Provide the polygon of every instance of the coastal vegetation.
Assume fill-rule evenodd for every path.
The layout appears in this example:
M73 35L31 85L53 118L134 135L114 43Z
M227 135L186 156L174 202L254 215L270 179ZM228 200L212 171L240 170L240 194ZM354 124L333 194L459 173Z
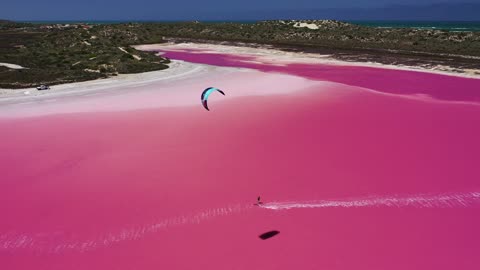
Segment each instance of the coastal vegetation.
M54 84L103 78L124 73L134 73L157 70L168 68L168 59L157 56L154 52L137 51L130 45L154 43L169 41L222 42L270 45L286 50L326 53L336 58L349 61L372 61L391 64L420 64L428 66L441 65L451 66L459 71L467 68L480 69L480 32L456 32L408 28L388 29L361 26L332 20L277 20L252 23L211 23L189 22L163 23L80 24L37 24L0 21L0 62L21 65L25 69L0 68L0 88L19 88L35 86L39 84Z
M143 26L155 29L157 33L169 38L169 41L178 42L191 41L198 42L229 43L241 45L266 44L284 50L326 54L338 60L358 62L374 62L395 65L421 66L431 69L442 69L462 73L469 70L480 70L480 32L438 30L430 29L400 28L383 28L363 26L332 20L276 20L274 21L263 21L255 23L202 23L196 22L172 24L151 24Z
M129 25L114 27L98 27L87 25L45 25L15 24L8 22L0 32L0 62L17 64L25 69L12 69L4 68L0 69L0 88L19 88L32 87L41 84L56 84L104 78L122 73L136 73L163 69L168 68L169 59L157 56L152 52L138 51L128 46L139 42L138 36L131 31ZM161 42L161 39L157 40L151 39L152 42Z
M480 56L480 32L453 32L442 30L436 30L405 28L380 28L368 27L330 20L305 20L301 21L289 20L279 20L275 21L264 21L253 24L227 23L200 23L196 22L179 24L157 24L157 31L165 36L218 40L227 40L276 44L316 46L335 49L370 49L395 50L449 54L458 54L476 56Z

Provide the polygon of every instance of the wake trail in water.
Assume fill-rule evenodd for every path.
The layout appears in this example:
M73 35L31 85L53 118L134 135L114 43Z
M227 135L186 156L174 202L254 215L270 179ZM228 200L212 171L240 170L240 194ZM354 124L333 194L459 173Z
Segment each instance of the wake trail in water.
M0 251L9 251L24 250L31 251L37 254L60 254L68 251L85 252L104 247L108 247L118 242L139 240L145 237L149 234L153 234L166 229L183 225L192 224L197 224L203 221L217 217L229 215L247 210L253 207L239 204L237 205L208 209L194 214L186 215L163 219L158 221L146 224L128 227L115 232L106 233L86 240L66 239L62 237L63 233L39 233L31 234L11 232L4 234L0 234Z
M262 204L261 208L273 210L283 210L305 208L349 208L372 207L392 207L399 208L403 207L426 208L443 208L466 207L477 205L480 205L480 192L470 192L468 193L455 193L435 195L421 195L403 196L375 197L371 196L362 198L325 200L311 201L274 202Z
M120 242L140 240L151 234L174 227L190 224L197 224L217 217L226 216L254 209L253 205L237 204L229 206L209 209L192 214L162 219L148 223L136 225L90 237L69 237L63 232L22 233L16 232L0 233L0 252L5 251L12 252L24 250L40 254L59 254L70 251L79 252L86 252L101 248L106 248ZM455 193L435 195L385 196L374 196L352 199L340 199L309 201L271 202L259 205L260 209L273 210L284 210L306 208L349 208L372 207L388 207L401 208L405 207L424 208L462 208L476 206L480 206L480 192L471 192L467 193Z

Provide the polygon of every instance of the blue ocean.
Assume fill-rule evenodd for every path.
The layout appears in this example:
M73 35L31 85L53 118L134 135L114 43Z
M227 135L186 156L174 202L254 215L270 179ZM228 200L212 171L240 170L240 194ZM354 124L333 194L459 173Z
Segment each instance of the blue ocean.
M347 21L346 22L364 26L376 27L385 28L405 28L428 29L433 29L455 31L480 31L480 21L467 21L463 22L459 21ZM63 23L61 24L70 23L80 23L103 24L110 24L121 23L136 22L140 23L145 22L176 22L174 21L123 21L120 20L116 21L26 21L32 23ZM228 22L245 23L254 23L258 21L230 21ZM225 21L205 21L203 22L218 23L227 22Z
M453 31L480 31L480 21L475 22L469 21L465 22L453 21L347 21L350 23L365 26L385 28L405 28L428 29L446 30Z

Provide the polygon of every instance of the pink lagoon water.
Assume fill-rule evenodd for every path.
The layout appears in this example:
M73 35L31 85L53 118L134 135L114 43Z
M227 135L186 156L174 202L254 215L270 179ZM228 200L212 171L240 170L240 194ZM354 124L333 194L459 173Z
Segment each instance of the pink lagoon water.
M304 64L277 65L246 63L237 56L188 52L168 52L167 57L201 63L251 68L261 71L247 82L241 74L229 78L242 92L242 87L280 87L280 83L262 84L263 78L271 73L292 74L313 81L329 81L334 83L304 86L301 91L271 95L248 95L225 99L214 96L208 113L200 105L163 107L133 110L52 114L35 117L0 118L0 269L400 269L478 269L480 262L480 165L480 80L416 72L357 67ZM262 241L258 235L276 229L280 234ZM264 207L252 206L259 194L263 197ZM177 94L198 98L202 90Z

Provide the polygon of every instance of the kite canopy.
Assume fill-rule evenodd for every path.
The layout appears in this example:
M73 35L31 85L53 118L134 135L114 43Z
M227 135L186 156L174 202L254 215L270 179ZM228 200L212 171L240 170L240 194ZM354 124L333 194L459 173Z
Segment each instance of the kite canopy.
M209 111L208 105L207 103L209 95L213 92L216 91L220 92L222 95L226 95L225 94L222 90L212 87L208 87L210 88L207 88L202 92L201 99L203 105L205 109Z

